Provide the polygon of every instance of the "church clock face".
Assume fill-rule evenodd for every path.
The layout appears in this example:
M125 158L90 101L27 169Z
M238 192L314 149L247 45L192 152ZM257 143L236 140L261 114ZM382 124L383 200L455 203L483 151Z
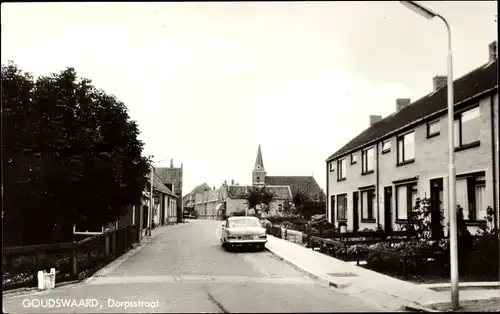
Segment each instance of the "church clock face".
M260 170L260 166L258 164L257 169Z

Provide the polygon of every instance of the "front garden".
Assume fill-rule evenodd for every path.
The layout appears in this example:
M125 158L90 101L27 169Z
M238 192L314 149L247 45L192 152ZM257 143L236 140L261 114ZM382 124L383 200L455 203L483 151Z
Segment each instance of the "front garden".
M354 233L342 233L327 222L325 215L315 215L308 221L302 218L293 216L283 217L268 217L267 221L274 227L281 227L302 232L304 245L313 248L319 248L320 252L347 261L357 261L359 266L404 280L416 283L445 283L450 281L450 251L448 238L432 236L431 232L429 199L419 199L412 213L412 222L404 226L400 230L386 234L379 228L372 230L367 229ZM498 281L499 275L499 254L498 231L493 225L493 209L488 207L485 222L479 226L477 233L471 234L468 230L464 220L462 207L457 206L458 245L460 282L489 281Z

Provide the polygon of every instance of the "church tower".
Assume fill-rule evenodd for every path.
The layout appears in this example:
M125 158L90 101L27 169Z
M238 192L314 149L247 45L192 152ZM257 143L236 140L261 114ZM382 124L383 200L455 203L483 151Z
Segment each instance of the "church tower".
M261 187L265 185L265 181L266 171L265 172L263 161L260 144L259 143L258 149L257 156L255 164L252 175L252 181L253 186L257 186Z

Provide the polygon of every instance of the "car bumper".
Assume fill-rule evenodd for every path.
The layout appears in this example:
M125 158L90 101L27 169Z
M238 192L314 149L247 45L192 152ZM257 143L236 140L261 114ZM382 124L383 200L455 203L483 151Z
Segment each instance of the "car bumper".
M262 245L266 243L267 243L267 239L249 239L245 240L237 239L227 239L226 242L227 243L231 245L253 245L258 244Z

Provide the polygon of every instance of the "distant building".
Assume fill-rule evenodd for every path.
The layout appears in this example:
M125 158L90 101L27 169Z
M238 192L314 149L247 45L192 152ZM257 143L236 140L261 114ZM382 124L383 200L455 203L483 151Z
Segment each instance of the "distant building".
M270 205L269 214L275 214L281 212L286 202L292 202L294 194L300 191L314 200L321 200L325 198L325 194L319 186L313 176L267 176L263 161L261 147L259 144L255 164L252 173L252 186L257 187L265 187L275 195L275 199ZM220 209L228 216L235 212L245 210L247 207L246 195L248 187L246 186L235 184L233 180L229 186L225 181L219 192L220 205Z
M176 206L175 215L169 217L175 217L175 222L182 222L183 216L183 208L182 195L183 173L183 165L177 168L173 166L173 158L170 161L170 167L154 167L154 172L168 189L177 197L178 201L176 202ZM172 218L170 222L174 222L174 218Z
M184 196L183 200L184 204L184 209L189 211L190 210L194 211L200 219L203 218L216 219L218 218L217 207L219 204L219 190L214 188L212 189L207 183L203 183L203 184L196 186L191 192Z

